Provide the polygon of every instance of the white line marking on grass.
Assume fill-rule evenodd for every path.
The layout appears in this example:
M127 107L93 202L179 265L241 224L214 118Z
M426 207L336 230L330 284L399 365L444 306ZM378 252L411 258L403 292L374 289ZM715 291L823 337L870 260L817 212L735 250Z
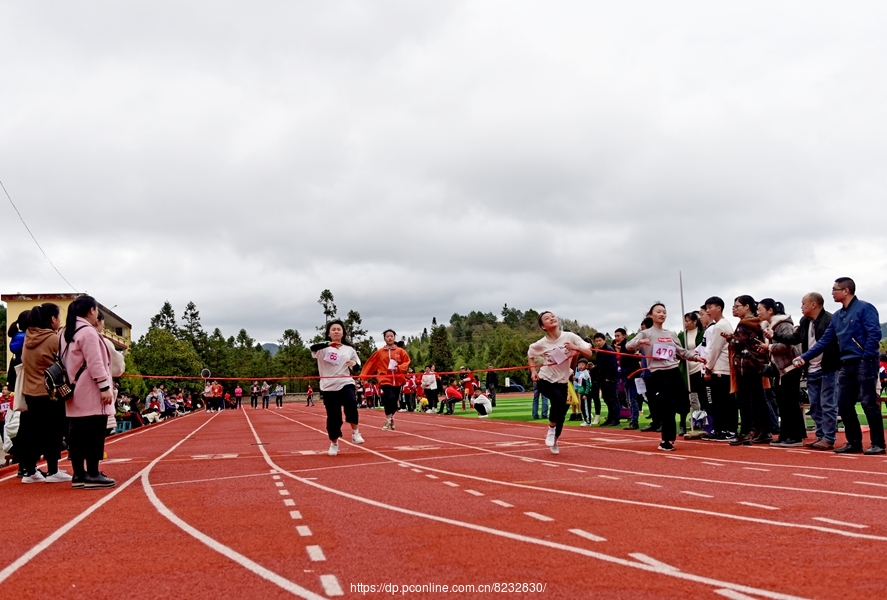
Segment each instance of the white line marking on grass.
M491 502L498 505L506 508L510 508L514 506L514 505L508 503L501 500L491 500Z
M585 473L587 472L579 469L571 468L570 467L569 471L580 473Z
M439 477L435 475L430 474L426 474L426 477L432 479L439 479Z
M711 495L704 494L691 491L681 491L681 493L693 496L707 498L713 498L713 496Z
M329 574L320 576L321 583L325 591L328 596L342 596L344 593L335 575Z
M732 590L728 589L719 589L714 591L715 593L725 597L731 600L757 600L757 598Z
M812 475L806 474L796 473L792 473L793 476L800 477L815 479L827 479L827 477L823 476Z
M568 531L578 536L588 540L598 542L603 542L607 539L585 531L580 529L569 529Z
M284 505L287 506L295 506L295 501L292 499L284 499Z
M720 463L703 461L700 463L703 464L712 466L721 467L726 466L722 463Z
M659 485L645 482L635 482L636 484L651 487L657 488L661 488L663 486Z
M306 537L311 536L313 535L309 527L307 526L301 525L296 527L296 529L300 536Z
M318 545L310 545L305 548L308 554L311 561L325 561L326 559L321 547Z
M295 520L299 520L302 519L302 516L300 512L301 511L295 510L289 512L291 518Z
M835 525L845 526L855 528L862 529L869 527L866 525L852 523L821 517L813 517L813 521L814 520Z
M779 510L779 508L777 507L770 506L751 502L739 501L739 504L751 507L764 509L769 510Z
M856 484L872 486L887 487L887 484L869 482L855 481L854 484Z
M528 512L524 512L525 515L538 520L546 522L554 521L553 518L534 512L530 511Z
M452 482L448 481L444 481L443 484L452 487L459 487L459 484Z
M286 496L290 495L289 491L284 489L280 490L278 490L280 495L282 496Z
M620 480L620 478L619 477L604 475L598 475L599 478L607 479L612 480Z
M484 494L480 492L474 490L468 489L466 489L465 492L475 496L484 496Z
M645 564L667 571L679 571L678 568L655 559L643 553L630 553L629 556Z
M772 470L763 468L747 467L741 467L745 470L748 470L764 472L769 472Z
M206 421L137 473L106 495L102 497L86 509L33 547L24 554L0 571L0 584L39 554L54 543L81 522L132 484L137 478L141 477L161 459L170 454L197 432L210 422L215 416Z

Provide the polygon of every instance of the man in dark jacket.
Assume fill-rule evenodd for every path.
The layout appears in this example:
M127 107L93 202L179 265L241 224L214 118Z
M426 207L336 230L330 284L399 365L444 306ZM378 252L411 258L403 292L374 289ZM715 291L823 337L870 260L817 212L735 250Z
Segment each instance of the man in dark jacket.
M492 370L487 372L485 384L486 382L487 394L493 408L496 406L496 390L498 386L498 373ZM489 365L488 369L494 369L493 365Z
M837 432L838 402L835 387L837 372L840 365L840 352L836 339L821 354L807 363L807 392L810 404L810 413L816 427L815 440L805 442L804 446L816 450L833 450ZM801 305L802 317L798 326L792 335L773 334L770 329L766 335L777 342L792 345L801 344L802 352L806 352L822 338L832 319L832 314L823 309L824 299L819 293L811 292L803 297Z
M620 417L621 409L617 395L618 366L613 348L606 344L606 337L599 332L594 335L593 343L596 349L606 351L597 353L597 359L595 369L598 383L604 401L608 408L608 415L606 421L600 426L616 426L620 424Z
M861 428L856 410L856 404L861 403L868 422L871 446L864 451L865 455L881 455L886 454L883 421L876 391L878 372L879 345L881 334L878 312L874 306L857 298L855 294L855 283L851 278L841 277L836 280L832 288L833 300L843 305L833 316L821 339L812 347L794 360L795 366L802 366L822 354L833 342L837 342L840 354L840 366L836 382L839 413L843 421L847 443L834 451L842 454L863 453L863 440Z
M619 378L623 383L629 403L631 412L630 423L623 429L630 430L638 429L639 410L637 390L635 380L640 374L640 370L641 366L639 358L635 358L631 356L624 355L618 357L618 364ZM624 328L617 328L614 334L614 348L618 352L630 355L635 353L628 352L625 347L627 343L627 334Z

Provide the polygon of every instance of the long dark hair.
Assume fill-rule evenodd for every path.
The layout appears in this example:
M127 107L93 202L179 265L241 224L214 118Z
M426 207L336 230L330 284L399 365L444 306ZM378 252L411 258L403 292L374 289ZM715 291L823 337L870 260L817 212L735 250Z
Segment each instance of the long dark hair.
M344 345L352 346L351 342L347 335L347 330L344 323L341 319L336 319L327 323L325 327L325 339L330 342L330 330L333 325L340 325L343 331L343 336L341 342Z
M752 296L748 295L741 295L737 297L733 300L741 305L748 306L751 312L751 313L755 314L757 310L757 303Z
M60 309L56 304L47 302L41 305L36 306L30 310L28 321L29 327L33 327L41 329L52 329L52 317L60 317Z
M771 298L765 298L760 301L759 305L763 306L767 309L773 311L774 315L785 315L785 309L783 303L776 301Z
M92 309L98 309L97 301L91 296L87 295L83 295L78 297L69 305L66 318L64 334L65 341L70 344L73 340L74 333L76 329L76 321L77 317L85 318Z

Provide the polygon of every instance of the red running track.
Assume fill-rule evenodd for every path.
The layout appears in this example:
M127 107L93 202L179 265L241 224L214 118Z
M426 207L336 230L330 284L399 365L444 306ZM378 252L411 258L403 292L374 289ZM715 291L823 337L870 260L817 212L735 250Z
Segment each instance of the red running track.
M363 446L341 441L339 456L328 457L323 409L289 405L282 409L198 413L109 441L105 471L119 481L114 490L72 490L62 484L23 485L9 474L0 480L4 505L11 510L0 551L0 598L192 598L459 597L482 597L482 585L531 584L545 587L532 595L547 598L883 598L887 592L887 572L882 565L887 542L887 462L884 458L680 441L676 453L656 452L657 436L619 430L566 428L556 457L543 445L544 425L453 418L439 415L397 413L395 432L382 431L382 412L361 410ZM425 593L403 586L477 586L473 592Z

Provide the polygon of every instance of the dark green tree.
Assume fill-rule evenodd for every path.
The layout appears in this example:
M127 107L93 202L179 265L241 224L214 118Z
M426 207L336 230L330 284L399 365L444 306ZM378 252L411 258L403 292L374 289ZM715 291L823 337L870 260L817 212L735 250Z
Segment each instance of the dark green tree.
M430 350L429 363L434 364L436 372L453 371L453 357L448 334L446 326L441 325L432 328Z
M165 301L161 309L155 316L151 318L149 329L162 329L168 331L174 336L178 336L178 328L175 313L169 301Z
M190 343L201 358L206 364L207 360L207 347L208 337L201 324L199 312L194 302L189 302L186 306L184 313L181 320L183 324L179 329L179 338Z
M198 376L202 368L200 359L193 347L185 341L176 339L174 335L164 328L160 327L150 329L131 349L132 358L142 375ZM196 388L195 383L183 385L181 381L171 380L152 380L151 385L166 384L169 388L182 387Z

